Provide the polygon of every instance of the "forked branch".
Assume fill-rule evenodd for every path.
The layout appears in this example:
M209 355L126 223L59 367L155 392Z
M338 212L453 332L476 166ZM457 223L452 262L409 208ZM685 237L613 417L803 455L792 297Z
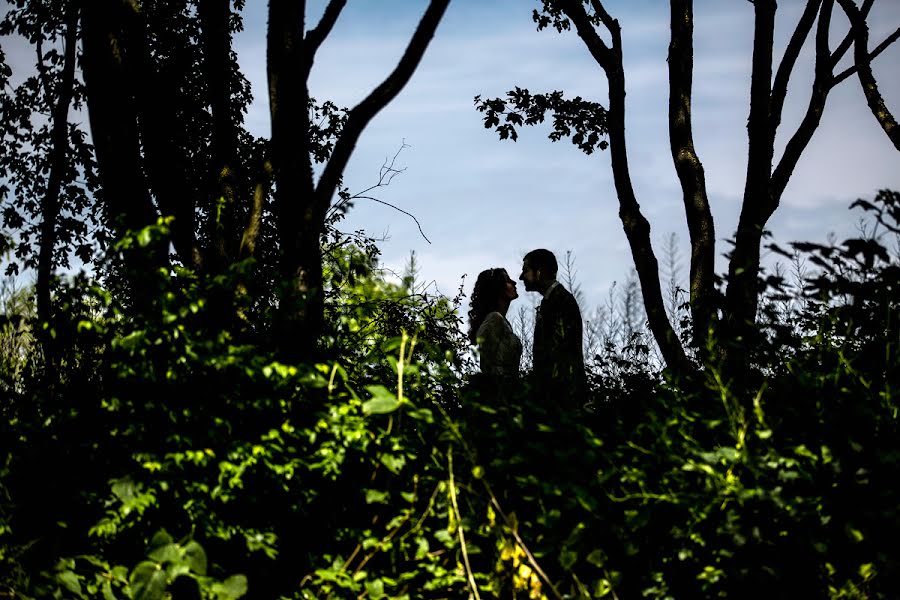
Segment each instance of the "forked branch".
M315 200L315 210L324 217L340 179L359 137L372 118L396 97L412 76L427 48L449 3L449 0L432 0L423 16L404 53L393 72L362 101L348 113L347 120L342 133L316 187Z

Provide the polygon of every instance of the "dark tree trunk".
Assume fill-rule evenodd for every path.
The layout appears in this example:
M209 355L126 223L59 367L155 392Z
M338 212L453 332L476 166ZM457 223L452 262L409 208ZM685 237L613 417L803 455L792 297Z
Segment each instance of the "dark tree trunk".
M750 98L750 112L748 120L748 164L742 208L730 262L727 295L727 308L730 327L729 333L733 341L739 342L747 327L755 322L758 303L758 284L760 245L764 226L777 201L772 198L770 187L774 149L774 130L771 119L770 108L776 4L775 0L758 0L754 3L755 19Z
M566 0L559 4L575 25L578 33L596 61L606 73L609 87L609 104L607 122L612 169L619 202L619 213L630 248L641 285L642 297L647 314L649 326L669 368L686 375L692 374L696 369L686 357L683 347L667 316L660 286L658 263L652 248L649 223L642 213L636 198L630 177L625 130L625 83L622 56L620 26L603 8L599 2L591 2L612 37L612 47L607 47L595 30L580 1Z
M330 32L347 0L330 0L318 25L304 36L304 17L305 3L288 0L271 0L269 7L268 68L272 136L271 157L275 178L275 200L278 217L278 234L281 250L282 291L276 325L276 335L282 354L293 360L308 360L317 358L317 343L324 326L324 298L322 260L320 241L327 212L359 137L374 116L396 97L409 80L423 56L448 5L450 0L431 0L395 69L358 105L349 111L346 122L316 186L314 182L309 142L310 125L307 109L310 100L307 82L316 51Z
M683 192L683 199L691 243L690 284L690 295L693 324L694 346L702 353L706 351L709 332L717 316L715 289L715 229L707 194L704 169L693 144L691 110L693 59L693 0L673 0L671 4L671 39L668 56L670 91L668 116L671 152Z
M209 222L210 241L209 264L211 272L220 272L228 264L236 259L238 247L237 228L239 210L237 204L237 131L233 119L231 98L232 86L232 58L230 25L230 0L200 0L198 10L202 28L203 56L213 123L211 151L214 183L211 187L212 205L220 208Z
M271 0L269 6L268 41L267 56L270 111L272 127L271 154L275 183L275 202L281 265L282 287L275 330L278 345L288 358L301 360L313 358L323 318L316 315L316 296L321 296L322 267L318 249L319 238L311 210L302 210L313 205L314 186L312 167L309 156L309 122L307 112L310 98L307 84L312 58L304 44L305 16L305 2L292 0Z
M60 197L62 182L68 169L68 111L73 97L77 41L78 17L79 8L72 2L66 11L66 27L63 69L55 93L56 97L51 116L52 129L51 140L50 170L46 189L41 208L42 220L40 234L40 247L38 259L36 290L38 318L42 323L53 323L53 310L51 298L51 286L54 270L54 262L53 258L57 237L56 229L60 210ZM52 347L53 337L48 330L41 329L41 343L46 356L52 363L54 353ZM51 90L49 82L45 81L47 92Z
M155 223L157 218L141 165L142 158L135 103L129 84L129 55L124 23L134 16L134 8L118 0L91 0L82 6L83 68L91 129L102 189L99 194L108 223L119 236ZM153 296L145 287L149 284L147 273L165 264L167 244L163 240L150 246L130 252L126 260L126 274L133 298L138 302Z
M175 109L178 83L165 75L154 62L148 38L148 24L143 14L135 11L129 14L126 23L127 54L129 62L130 86L133 91L147 180L162 215L175 217L171 227L173 247L183 265L196 268L200 266L201 257L196 238L195 199L191 195L187 167L191 160L181 139L182 122Z

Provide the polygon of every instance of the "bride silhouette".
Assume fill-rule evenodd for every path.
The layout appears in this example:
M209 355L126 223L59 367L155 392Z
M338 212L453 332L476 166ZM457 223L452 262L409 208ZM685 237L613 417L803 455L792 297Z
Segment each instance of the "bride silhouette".
M471 308L469 312L469 340L479 348L481 372L497 382L514 379L518 376L522 349L522 345L505 316L512 300L518 297L515 283L504 268L493 268L481 272L476 281L471 299Z

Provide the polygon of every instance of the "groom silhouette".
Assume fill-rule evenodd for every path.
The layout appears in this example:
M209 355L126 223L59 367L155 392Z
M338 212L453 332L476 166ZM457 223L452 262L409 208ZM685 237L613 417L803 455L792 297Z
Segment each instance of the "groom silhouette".
M582 345L583 329L581 313L574 296L556 280L558 264L553 253L545 249L536 249L524 255L522 272L519 278L524 284L525 290L541 293L543 297L536 314L532 353L534 386L539 395L548 400L552 399L560 404L572 406L582 406L585 401L586 383Z

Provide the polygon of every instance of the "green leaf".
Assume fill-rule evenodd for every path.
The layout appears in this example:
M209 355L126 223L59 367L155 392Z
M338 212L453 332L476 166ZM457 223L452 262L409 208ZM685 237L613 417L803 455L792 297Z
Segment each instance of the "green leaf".
M152 535L154 536L150 540L150 550L155 550L155 549L168 544L174 544L176 540L173 540L171 535L165 529L161 529Z
M198 542L191 540L184 548L184 559L187 566L195 573L199 575L205 575L207 570L207 557L204 550Z
M390 471L395 475L399 473L405 465L406 460L403 456L399 456L388 454L383 454L381 458L380 462Z
M212 591L219 600L235 600L245 595L248 590L247 578L243 575L233 575L221 583L217 583L212 586Z
M602 568L606 562L607 558L603 550L596 549L590 552L586 558L587 562L595 566Z
M102 587L102 593L104 600L117 600L116 596L113 594L110 581L106 580Z
M165 571L159 569L157 564L149 561L144 561L137 566L131 576L131 587L133 600L163 600L167 582L167 577Z
M431 410L427 408L421 408L419 409L411 410L406 413L413 419L420 420L428 424L430 424L434 422L433 414Z
M612 586L608 579L601 579L596 581L593 587L593 597L597 598L601 598L609 594L612 590Z
M60 585L69 591L79 596L82 596L81 586L77 575L74 572L66 570L57 574L56 578Z
M160 546L148 553L148 557L157 563L174 562L180 561L182 557L182 552L180 547L177 544L171 543Z
M383 581L379 579L374 581L366 582L366 588L369 595L373 600L379 600L385 597L384 586Z
M570 570L574 565L577 561L578 556L576 552L570 551L564 551L560 553L559 558L560 565L566 570Z
M363 404L363 411L366 415L377 414L383 414L395 411L400 405L398 398L384 386L376 385L370 385L365 388L372 394L372 398Z
M120 479L112 480L112 492L120 501L125 502L133 499L139 494L140 490L133 480L129 477L125 477ZM153 541L161 534L168 535L163 530L154 535ZM151 540L151 548L154 548L154 542ZM168 542L172 542L171 538L169 538ZM161 542L160 545L167 542Z
M366 503L369 504L377 503L380 504L387 504L389 495L388 493L373 489L367 489L366 492Z

